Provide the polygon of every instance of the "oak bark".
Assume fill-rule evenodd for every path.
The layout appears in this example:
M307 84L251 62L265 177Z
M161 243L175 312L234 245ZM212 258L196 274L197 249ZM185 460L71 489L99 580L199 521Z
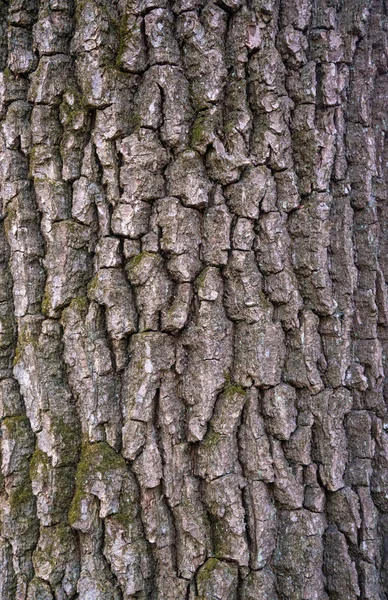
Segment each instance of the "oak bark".
M0 497L0 596L2 600L208 600L383 600L388 598L388 428L384 374L388 367L388 214L387 191L388 14L385 0L1 0L0 5L0 383L1 452Z

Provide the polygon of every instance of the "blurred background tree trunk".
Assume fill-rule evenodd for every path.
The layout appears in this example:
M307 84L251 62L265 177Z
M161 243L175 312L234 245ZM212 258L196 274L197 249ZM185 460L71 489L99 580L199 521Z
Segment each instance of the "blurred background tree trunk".
M208 600L382 600L388 598L388 450L384 379L388 356L387 111L388 89L387 9L385 0L2 0L0 8L0 404L1 432L0 519L0 595L2 600Z

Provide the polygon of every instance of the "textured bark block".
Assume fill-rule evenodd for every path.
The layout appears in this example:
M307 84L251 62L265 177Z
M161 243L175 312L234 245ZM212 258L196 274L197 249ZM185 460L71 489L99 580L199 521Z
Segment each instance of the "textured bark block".
M357 541L357 531L361 525L360 507L359 500L356 493L349 488L345 487L331 495L328 501L327 509L329 521L336 524L340 531L346 535L354 545Z
M33 559L35 570L37 576L50 584L51 588L55 590L57 594L65 594L70 595L75 593L76 589L76 585L79 575L79 558L75 535L69 526L60 525L48 528L43 528L40 536L38 545L33 554Z
M273 313L271 304L268 301L262 291L262 276L257 266L253 252L246 252L233 250L230 255L228 262L224 272L227 277L225 292L225 303L227 310L228 316L231 320L238 321L242 320L249 322L261 321L266 318L269 319Z
M236 328L236 348L235 369L234 374L236 381L242 385L249 385L252 381L258 386L274 386L280 383L281 372L283 367L285 354L283 342L284 336L283 332L280 326L271 322L260 322L251 324L239 323Z
M178 552L177 569L178 575L187 579L191 579L201 565L205 562L207 553L210 548L210 529L206 514L204 510L197 511L200 499L197 489L193 480L188 480L186 485L185 494L185 501L175 508L173 511L177 526L177 536L176 541Z
M332 491L336 491L343 486L343 476L347 459L347 442L343 422L344 415L349 412L351 402L348 391L339 389L338 391L333 391L332 393L328 390L315 396L313 412L315 417L313 431L313 437L315 445L315 458L320 463L319 470L322 481L327 488Z
M0 4L0 594L4 600L254 600L384 600L388 592L386 537L388 504L387 371L388 342L387 127L388 69L387 17L383 0L171 0L9 0Z
M59 105L61 96L71 81L71 62L68 56L60 54L41 58L37 69L32 77L31 85L28 96L29 100L40 104Z
M302 471L300 466L293 466L289 465L286 459L280 442L276 440L272 440L272 450L274 473L274 494L276 499L282 507L290 509L296 509L301 507L303 503L303 494Z
M241 597L245 600L278 600L278 596L275 589L275 577L269 569L264 568L258 571L252 571L242 583Z
M226 264L228 257L228 251L230 248L230 239L231 217L230 213L224 203L210 207L206 212L204 218L204 238L202 246L202 250L203 260L209 264L217 264L221 265Z
M128 266L127 272L131 281L135 286L136 303L140 313L139 326L139 330L157 330L159 325L160 315L166 311L172 295L172 287L166 269L163 268L163 261L160 255L145 253L144 254L134 258ZM134 263L134 268L130 269Z
M246 402L242 418L242 423L239 432L239 454L245 476L250 479L270 482L274 482L273 460L270 451L270 447L269 440L264 427L264 422L259 412L257 394L257 390L251 389L247 394Z
M158 216L157 221L162 233L160 244L161 250L167 254L167 267L172 278L180 282L185 282L192 281L199 271L201 267L199 259L200 231L200 217L196 211L182 206L178 200L174 198L167 198L160 201L156 204L156 208Z
M322 536L325 530L325 517L303 510L297 511L282 511L279 522L282 534L279 539L274 565L278 578L280 595L291 598L326 598L322 571L323 557L323 545ZM298 555L298 565L293 561Z
M180 198L185 206L194 208L195 207L202 208L207 205L210 185L205 175L205 171L198 155L192 151L186 151L178 156L168 169L167 174L169 182L168 189L168 193L172 196Z
M230 209L236 214L242 217L253 219L258 219L260 204L266 196L273 196L273 189L270 172L266 167L258 167L256 168L247 170L239 182L230 186L226 190L226 195Z
M267 429L270 434L279 439L284 440L288 440L296 427L296 422L295 420L297 413L295 406L296 394L295 389L284 384L280 385L263 392L262 401L263 412L266 419Z
M201 440L205 436L207 423L212 415L217 395L225 385L231 364L232 354L232 329L231 324L226 317L222 299L222 281L219 272L215 269L215 282L219 290L210 295L211 301L206 294L207 284L211 283L208 279L209 270L205 270L197 280L198 288L198 296L204 294L194 317L182 338L183 348L187 362L187 367L182 376L182 384L181 393L189 408L188 417L189 436L194 440Z
M124 421L123 434L124 454L127 458L134 459L145 442L145 429L140 425L151 422L153 416L155 395L160 384L160 379L162 372L169 369L174 361L174 350L172 340L165 334L148 332L139 334L132 337L130 349L132 358L124 374L123 383L123 403Z
M247 526L248 538L251 543L250 558L249 565L253 570L261 569L269 562L276 546L276 510L267 485L263 482L255 481L248 481L248 486L244 489L244 497L246 506L247 518Z
M88 290L88 297L105 307L106 311L106 326L108 331L112 338L118 340L136 331L136 316L132 290L126 280L123 272L119 269L111 269L109 268L100 270L90 284Z
M224 475L205 485L205 504L209 512L212 532L214 553L217 557L227 560L232 560L241 566L248 566L248 548L246 536L245 525L241 518L244 512L241 487L243 486L243 482L240 477L233 475Z
M246 392L236 386L229 386L218 398L210 424L208 431L203 441L198 448L197 459L197 465L198 475L203 478L210 480L216 479L218 477L232 473L240 473L240 468L237 457L238 453L236 432L240 421L240 417L246 398Z
M53 233L46 260L51 261L52 267L51 276L47 277L45 291L44 308L49 316L57 315L56 311L64 306L74 297L78 296L85 288L91 274L91 257L88 251L88 247L90 239L90 229L73 221L61 221L53 225Z
M360 593L357 578L357 572L354 563L349 555L347 546L344 535L338 531L336 527L332 525L328 529L325 536L325 571L327 579L327 587L330 594L335 598L357 597ZM338 561L339 554L343 559Z
M223 597L229 600L237 599L237 569L231 564L214 559L209 559L199 571L197 577L197 581L198 595L195 597L200 600L213 595L222 593Z

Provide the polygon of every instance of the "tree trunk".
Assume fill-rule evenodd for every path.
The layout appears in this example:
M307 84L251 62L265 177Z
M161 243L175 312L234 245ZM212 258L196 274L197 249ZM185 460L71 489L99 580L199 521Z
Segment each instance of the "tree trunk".
M0 379L1 455L0 494L0 595L2 600L206 600L382 600L388 598L388 445L383 370L388 368L388 279L387 188L388 15L385 0L67 0L2 0L0 8L0 160L1 209L0 234Z

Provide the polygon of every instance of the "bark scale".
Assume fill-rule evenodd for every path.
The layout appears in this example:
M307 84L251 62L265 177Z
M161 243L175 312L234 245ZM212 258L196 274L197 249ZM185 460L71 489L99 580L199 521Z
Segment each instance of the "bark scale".
M0 522L0 595L3 600L206 600L382 600L388 598L388 441L384 376L388 355L387 113L388 87L388 15L384 0L3 0L0 5L0 404L1 431Z

